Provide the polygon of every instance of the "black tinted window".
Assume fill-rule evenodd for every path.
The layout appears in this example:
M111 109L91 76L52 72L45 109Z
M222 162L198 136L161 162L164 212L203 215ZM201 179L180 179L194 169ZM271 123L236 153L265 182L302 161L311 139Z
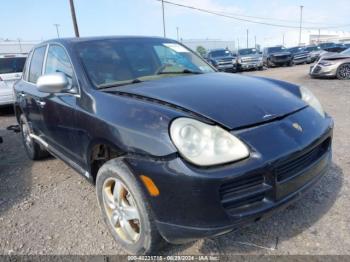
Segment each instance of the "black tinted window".
M31 60L29 74L29 82L36 83L37 79L41 76L42 71L42 67L45 53L46 49L46 46L44 46L35 49Z
M69 80L72 80L73 76L73 69L68 56L64 49L60 46L56 45L50 45L48 51L45 69L45 74L48 74L60 72L65 74Z
M150 81L160 78L169 77L173 74L182 74L186 71L193 71L199 73L208 73L214 71L204 61L185 47L180 44L162 39L138 40L121 39L123 40L108 40L88 41L77 45L78 52L87 73L93 84L98 88L104 88L109 86L126 84L135 80Z
M1 58L0 61L0 74L15 73L22 72L26 58L24 57L19 57L15 58L14 57L10 58Z
M218 51L214 51L210 52L210 55L213 57L218 57L231 56L231 52L227 50L216 50Z

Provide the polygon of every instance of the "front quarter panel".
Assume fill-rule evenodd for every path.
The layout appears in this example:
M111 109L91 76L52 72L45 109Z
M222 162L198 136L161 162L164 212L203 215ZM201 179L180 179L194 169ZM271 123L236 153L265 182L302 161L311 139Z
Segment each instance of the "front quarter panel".
M184 113L159 104L148 101L144 101L130 97L126 97L96 90L92 90L83 96L78 104L78 118L81 128L81 133L80 138L82 145L82 150L81 154L85 159L84 163L89 161L89 152L92 146L97 143L105 143L113 145L122 152L128 154L133 154L150 157L159 158L168 156L176 152L176 148L172 144L168 131L171 120L177 117L187 115Z

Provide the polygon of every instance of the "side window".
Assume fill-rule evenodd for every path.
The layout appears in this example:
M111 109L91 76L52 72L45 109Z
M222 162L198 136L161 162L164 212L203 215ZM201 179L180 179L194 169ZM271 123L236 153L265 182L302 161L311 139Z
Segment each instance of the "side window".
M27 81L28 77L29 66L32 52L33 51L29 52L28 56L27 56L25 64L23 69L22 78L23 80Z
M73 69L68 56L65 50L61 46L57 45L50 45L49 48L47 56L45 70L45 74L50 74L60 72L65 74L70 82L70 84L72 84L73 76Z
M36 83L38 78L41 76L43 63L46 49L46 45L42 47L36 48L33 53L30 65L29 73L29 77L28 81L34 83Z

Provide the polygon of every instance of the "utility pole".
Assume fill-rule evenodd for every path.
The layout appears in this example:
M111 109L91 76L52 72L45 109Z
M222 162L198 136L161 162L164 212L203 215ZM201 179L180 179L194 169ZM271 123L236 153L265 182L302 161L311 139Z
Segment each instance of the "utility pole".
M237 39L238 49L237 50L241 49L240 48L240 43L239 38Z
M60 24L52 24L56 27L57 37L60 38L58 26L59 28Z
M249 46L249 30L247 28L247 49Z
M175 28L177 29L177 41L179 41L180 40L179 35L179 27Z
M283 33L283 41L282 42L284 47L285 43L285 33Z
M318 33L318 45L320 42L320 34L321 30L319 28Z
M22 47L20 38L18 38L19 47L20 49L20 53L22 53Z
M76 16L73 0L69 0L70 4L71 14L74 28L75 36L78 37L79 37L79 33L77 21Z
M257 47L256 36L254 36L255 49Z
M299 39L299 46L301 45L301 41L302 27L303 12L303 7L305 7L301 5L300 8L300 24Z
M162 0L162 10L163 24L163 33L164 39L166 37L166 33L165 22L165 15L164 4L164 0Z

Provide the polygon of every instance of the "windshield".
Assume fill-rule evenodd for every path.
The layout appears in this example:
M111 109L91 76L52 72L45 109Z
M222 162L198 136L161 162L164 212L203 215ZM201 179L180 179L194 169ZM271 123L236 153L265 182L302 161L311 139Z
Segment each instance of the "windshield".
M334 43L322 43L318 45L322 48L324 48L331 47L335 45Z
M294 54L295 53L296 53L300 52L304 50L302 47L295 47L293 48L289 48L288 51Z
M228 50L215 50L217 51L211 51L210 54L212 57L222 57L231 56L231 52Z
M215 72L210 66L195 54L188 49L178 43L160 39L113 39L109 40L97 40L78 43L76 48L84 66L87 74L94 85L98 88L103 88L158 79L162 77L168 77L180 74L194 74Z
M270 47L272 48L268 48L268 53L274 53L286 50L286 48L284 47Z
M238 55L245 55L256 54L257 52L258 51L254 48L251 48L247 49L240 49L238 53L240 54Z
M341 54L350 55L350 48L347 49L341 52Z
M16 57L18 58L13 57L11 58L0 58L0 74L17 73L22 72L26 59L25 57Z
M321 50L322 49L318 46L308 46L310 47L306 47L305 50L309 52Z

